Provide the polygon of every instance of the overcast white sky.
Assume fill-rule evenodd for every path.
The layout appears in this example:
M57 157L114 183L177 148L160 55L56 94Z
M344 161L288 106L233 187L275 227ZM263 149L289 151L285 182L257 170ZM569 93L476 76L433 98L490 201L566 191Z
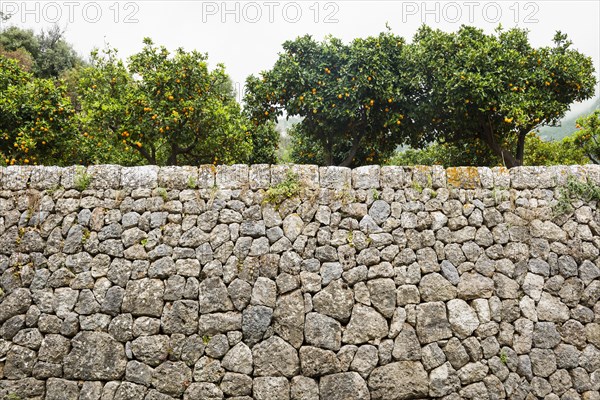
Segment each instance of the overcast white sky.
M172 49L179 47L207 52L211 64L224 63L234 82L241 86L249 74L255 74L272 66L284 41L308 33L319 39L330 33L347 41L357 37L375 35L385 29L386 21L395 33L410 39L418 27L423 23L449 31L457 30L461 24L475 25L491 32L500 23L506 28L517 26L529 29L531 42L536 46L550 45L555 31L560 30L568 34L577 49L593 58L597 71L600 71L600 0L582 1L395 1L338 0L334 1L299 0L213 1L190 0L186 1L147 0L143 1L88 0L42 1L0 0L0 10L14 14L9 24L38 29L57 23L66 29L66 37L82 55L88 55L91 49L109 43L125 57L141 50L143 37L150 37L157 43Z

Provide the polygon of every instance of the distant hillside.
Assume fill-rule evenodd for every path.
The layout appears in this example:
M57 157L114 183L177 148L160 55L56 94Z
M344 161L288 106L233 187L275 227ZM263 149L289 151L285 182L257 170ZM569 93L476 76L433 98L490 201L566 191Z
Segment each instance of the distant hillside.
M560 140L576 131L576 120L582 116L588 115L597 109L600 109L600 97L597 97L588 107L581 111L568 113L561 122L561 126L553 127L547 126L540 128L540 136L546 140Z
M281 117L278 119L276 128L283 136L287 136L287 131L294 125L302 121L304 119L301 117L296 116L292 116L288 118L284 117Z

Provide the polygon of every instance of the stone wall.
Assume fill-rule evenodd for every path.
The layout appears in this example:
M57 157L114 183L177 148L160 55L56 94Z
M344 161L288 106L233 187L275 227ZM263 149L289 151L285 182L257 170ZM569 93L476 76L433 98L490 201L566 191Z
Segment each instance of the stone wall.
M5 168L0 171L0 399L123 400L203 399L326 400L381 399L599 399L600 379L600 216L595 202L571 201L557 213L561 190L571 178L600 183L600 168L595 166L510 169L417 167L318 168L314 166L237 165L170 168L105 166Z

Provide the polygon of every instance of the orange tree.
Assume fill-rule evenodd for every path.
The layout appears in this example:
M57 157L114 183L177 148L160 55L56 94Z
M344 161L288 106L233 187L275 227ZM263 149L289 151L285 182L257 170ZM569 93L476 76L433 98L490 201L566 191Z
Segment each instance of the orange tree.
M186 52L182 49L177 49L172 56L165 47L156 47L150 39L144 39L145 46L142 51L130 57L127 64L118 59L115 50L108 49L102 54L96 52L92 54L92 65L80 72L79 92L82 132L89 146L101 150L89 153L94 155L94 162L116 161L123 164L145 163L163 165L247 162L252 152L252 138L228 77L222 64L212 70L208 69L206 55L196 51Z
M57 164L70 164L77 161L77 150L76 138L73 134L73 111L70 100L65 87L62 82L50 79L34 78L31 73L22 70L18 61L0 55L0 164L8 165L21 164L44 164L48 165Z
M393 152L397 144L408 143L419 145L427 141L427 135L413 133L414 117L411 112L420 92L411 79L404 40L388 32L378 36L355 40L348 45L331 36L320 43L307 35L284 43L282 52L271 70L262 72L260 77L251 76L247 79L246 106L251 113L254 124L258 125L283 115L304 117L295 131L302 141L313 144L305 152L319 155L315 161L323 164L348 166L380 162Z
M579 130L573 135L573 140L576 146L582 149L582 150L591 161L596 164L600 164L600 109L597 109L591 114L578 119L576 126Z
M554 38L555 45L551 47L534 48L529 44L527 31L515 28L504 32L500 27L496 33L488 35L479 29L463 26L458 32L448 33L423 26L415 36L409 53L415 68L415 79L424 91L426 100L419 104L420 125L427 131L434 132L437 139L442 142L481 142L508 167L523 165L526 135L538 126L557 123L564 115L571 103L592 97L596 81L591 59L571 48L566 36L558 32Z

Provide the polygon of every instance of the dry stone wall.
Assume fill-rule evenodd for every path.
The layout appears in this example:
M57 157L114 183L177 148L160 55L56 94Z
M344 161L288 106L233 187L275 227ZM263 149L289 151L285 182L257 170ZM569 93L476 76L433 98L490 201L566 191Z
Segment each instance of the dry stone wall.
M557 214L561 190L572 176L581 181L600 182L600 167L505 168L365 167L353 169L309 166L236 165L189 167L8 167L0 170L0 399L94 400L243 399L273 400L446 399L600 399L600 216L596 203L571 200L572 210Z

